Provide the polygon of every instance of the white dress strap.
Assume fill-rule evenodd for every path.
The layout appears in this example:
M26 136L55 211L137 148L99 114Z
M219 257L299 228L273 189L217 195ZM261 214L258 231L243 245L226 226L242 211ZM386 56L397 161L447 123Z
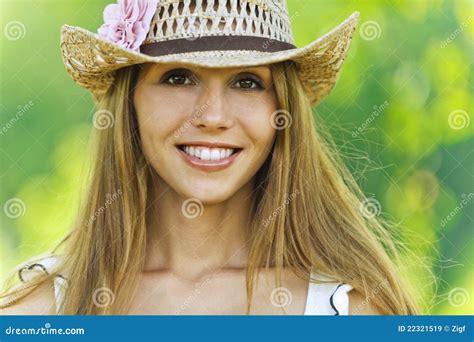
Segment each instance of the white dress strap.
M309 282L306 305L304 315L349 315L349 301L348 292L354 288L351 285L343 283L331 282L319 283ZM311 279L320 280L330 281L330 279L328 278L311 272Z
M59 255L53 255L30 263L21 268L18 273L19 277L22 282L26 282L36 277L39 273L43 273L50 274L56 272L59 266L61 261ZM64 299L65 290L67 286L67 279L63 275L59 274L54 278L53 284L55 297L56 313L59 313L62 303Z

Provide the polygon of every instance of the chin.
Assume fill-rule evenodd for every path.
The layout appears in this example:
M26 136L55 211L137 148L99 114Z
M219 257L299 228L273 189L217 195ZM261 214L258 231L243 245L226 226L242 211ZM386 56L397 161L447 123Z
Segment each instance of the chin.
M200 200L204 205L209 204L216 204L221 203L225 201L231 197L237 191L231 191L231 189L226 189L226 187L219 184L209 184L205 186L196 186L196 184L192 185L193 186L183 188L179 193L187 199L190 198L196 198Z

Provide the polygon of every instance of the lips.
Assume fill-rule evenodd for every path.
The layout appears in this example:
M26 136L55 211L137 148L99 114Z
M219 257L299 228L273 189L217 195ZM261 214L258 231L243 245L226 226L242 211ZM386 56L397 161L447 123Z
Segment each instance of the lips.
M187 154L205 161L210 160L221 160L227 158L242 149L233 148L229 148L217 147L210 148L205 146L189 145L179 145L178 148L183 151Z
M204 171L215 171L223 169L231 165L234 160L239 156L243 148L233 145L225 143L212 143L195 142L191 143L185 143L176 145L176 147L183 159L190 165Z
M212 148L233 148L237 149L241 148L241 146L234 144L227 143L221 142L216 142L196 141L191 141L189 142L182 142L175 145L180 146L198 146Z

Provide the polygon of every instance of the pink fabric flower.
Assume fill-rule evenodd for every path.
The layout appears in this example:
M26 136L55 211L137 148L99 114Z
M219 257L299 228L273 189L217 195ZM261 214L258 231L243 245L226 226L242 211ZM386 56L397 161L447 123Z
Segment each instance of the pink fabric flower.
M158 0L118 0L118 4L110 4L106 6L103 13L104 23L98 30L99 36L117 44L121 46L138 52L140 46L145 39L150 29L150 23L156 11Z

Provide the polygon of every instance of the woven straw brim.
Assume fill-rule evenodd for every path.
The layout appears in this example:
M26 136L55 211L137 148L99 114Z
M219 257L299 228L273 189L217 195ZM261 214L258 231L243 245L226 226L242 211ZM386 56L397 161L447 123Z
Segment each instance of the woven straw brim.
M114 81L114 71L127 66L149 62L156 63L182 63L197 66L213 68L240 67L270 64L287 60L292 60L298 64L298 73L311 104L315 105L331 91L339 76L342 65L349 49L353 33L357 25L359 13L356 12L328 33L304 47L271 53L265 52L242 50L190 52L153 57L126 49L101 38L96 34L79 27L63 25L61 33L61 50L65 67L76 83L90 91L97 97L105 94Z

